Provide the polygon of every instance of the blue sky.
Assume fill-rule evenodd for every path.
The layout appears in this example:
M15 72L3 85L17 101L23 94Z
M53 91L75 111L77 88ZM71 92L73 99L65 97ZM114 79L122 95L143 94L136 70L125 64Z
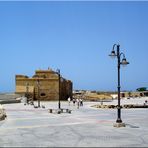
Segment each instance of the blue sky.
M29 1L23 2L15 1L17 2L0 2L0 68L0 92L15 91L15 74L23 74L31 77L36 69L46 69L49 67L55 70L59 68L63 77L72 80L74 89L81 89L107 91L113 91L117 90L117 59L113 60L108 56L112 49L113 43L120 44L120 50L125 53L127 60L131 63L126 67L121 68L121 90L134 90L139 87L148 86L148 36L148 2L132 2L126 1L122 2L118 1L113 2L89 1L74 1L70 2L66 1L58 2L59 1L33 2Z

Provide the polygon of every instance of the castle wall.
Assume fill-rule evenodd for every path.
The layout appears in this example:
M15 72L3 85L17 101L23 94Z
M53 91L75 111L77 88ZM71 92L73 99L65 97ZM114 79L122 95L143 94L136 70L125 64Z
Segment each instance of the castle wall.
M24 95L27 91L28 94L29 92L32 98L33 96L34 100L37 100L38 98L41 100L58 100L59 98L59 78L55 71L49 70L37 70L32 78L30 78L26 76L20 75L16 75L16 93ZM63 78L61 78L60 85L60 96L61 100L63 100L67 99L68 96L72 96L72 82Z

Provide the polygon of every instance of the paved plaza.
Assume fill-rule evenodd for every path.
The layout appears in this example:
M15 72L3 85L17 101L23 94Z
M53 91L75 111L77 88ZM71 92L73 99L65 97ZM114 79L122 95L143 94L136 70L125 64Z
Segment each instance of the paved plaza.
M6 111L7 115L7 119L3 121L0 121L0 147L6 147L4 146L15 147L78 147L148 147L148 108L126 109L121 109L121 116L122 120L126 125L126 127L117 128L112 126L116 122L117 114L117 109L105 109L90 107L96 104L100 104L100 102L84 102L84 106L78 108L71 103L70 107L66 101L61 101L61 108L67 108L72 110L71 114L67 113L56 114L54 113L48 113L49 108L58 109L58 102L41 102L41 105L45 105L45 108L35 108L30 105L24 105L23 103L5 104L3 105ZM141 98L137 99L133 99L121 101L121 103L143 103L146 98ZM102 102L105 104L116 104L118 100L114 100L110 102ZM37 102L34 103L37 105Z

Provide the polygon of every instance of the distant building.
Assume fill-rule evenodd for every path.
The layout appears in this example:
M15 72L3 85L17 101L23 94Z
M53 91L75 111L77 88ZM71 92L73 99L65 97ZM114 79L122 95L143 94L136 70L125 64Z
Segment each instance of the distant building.
M128 97L144 97L148 96L148 91L136 91L132 92L121 92L120 96L121 94L121 98Z
M111 94L111 97L114 99L118 98L118 94Z
M21 95L29 94L29 96L35 100L38 100L36 99L40 98L40 100L58 100L60 96L61 101L62 100L64 100L68 98L69 96L72 97L72 82L69 80L64 79L66 78L60 77L60 82L59 79L58 73L50 69L47 70L37 70L35 71L35 75L31 78L27 77L29 76L21 75L17 75L15 76L16 84L16 94L23 94ZM60 84L60 88L59 90L59 86Z

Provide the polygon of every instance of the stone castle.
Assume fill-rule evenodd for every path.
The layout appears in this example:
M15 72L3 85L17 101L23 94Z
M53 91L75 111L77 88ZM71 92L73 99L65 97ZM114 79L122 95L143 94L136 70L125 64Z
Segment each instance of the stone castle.
M72 83L71 81L64 78L57 72L54 71L48 68L48 70L37 70L35 71L35 75L30 78L28 76L22 75L17 75L15 76L16 86L16 94L27 95L34 100L39 100L37 99L44 100L58 100L60 96L61 101L62 100L64 100L68 98L69 96L72 97Z

